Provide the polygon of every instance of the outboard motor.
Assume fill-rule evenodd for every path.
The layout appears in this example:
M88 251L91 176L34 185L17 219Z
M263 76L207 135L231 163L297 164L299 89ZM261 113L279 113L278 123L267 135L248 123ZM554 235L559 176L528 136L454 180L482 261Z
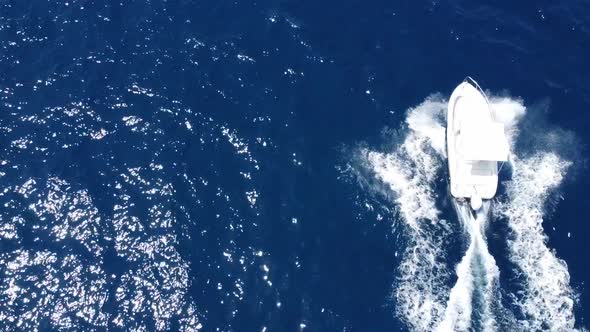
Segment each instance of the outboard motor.
M481 208L482 204L483 204L482 200L481 196L480 198L477 194L473 194L475 195L471 196L470 201L471 208L475 211L476 211Z

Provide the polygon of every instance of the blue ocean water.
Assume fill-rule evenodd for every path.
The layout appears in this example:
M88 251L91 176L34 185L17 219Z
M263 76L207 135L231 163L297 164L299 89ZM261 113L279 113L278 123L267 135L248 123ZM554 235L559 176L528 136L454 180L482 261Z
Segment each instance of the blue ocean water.
M590 117L584 114L590 103L590 6L586 1L553 2L321 1L0 1L0 329L8 331L196 331L429 331L466 314L460 285L475 285L468 293L470 330L582 330L588 326L590 294L585 282L590 279L585 238L590 235L585 210L589 200L583 188L590 186L585 155ZM527 112L515 126L514 164L508 169L485 231L488 249L477 251L464 275L455 270L469 248L470 239L448 197L444 167L412 125L411 113L434 120L454 87L467 75L473 76L508 113L524 105ZM451 294L458 294L455 313Z

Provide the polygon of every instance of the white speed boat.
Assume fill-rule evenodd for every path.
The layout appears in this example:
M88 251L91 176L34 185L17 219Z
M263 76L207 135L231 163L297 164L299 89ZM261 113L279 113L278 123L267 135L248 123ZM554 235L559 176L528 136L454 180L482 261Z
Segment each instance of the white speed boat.
M449 101L447 115L447 150L450 178L450 190L453 197L462 200L469 200L472 208L477 211L481 206L483 199L491 199L496 194L499 168L497 163L507 161L509 152L509 146L505 135L503 123L496 122L488 100L485 94L476 82L468 76L453 92Z

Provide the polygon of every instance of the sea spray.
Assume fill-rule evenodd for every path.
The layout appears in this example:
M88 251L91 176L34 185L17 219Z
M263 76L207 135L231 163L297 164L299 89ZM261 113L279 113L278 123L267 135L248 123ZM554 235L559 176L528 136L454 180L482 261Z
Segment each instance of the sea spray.
M490 201L485 201L482 207L474 216L467 203L460 203L452 199L459 220L469 237L469 245L465 254L456 268L457 281L451 290L443 319L437 327L436 331L467 331L473 328L479 331L493 331L497 328L492 310L493 298L498 282L499 272L494 259L488 251L484 233L489 217Z
M439 219L440 212L436 206L435 183L443 173L444 131L441 120L447 103L434 96L408 112L407 121L408 131L403 141L390 154L361 149L359 153L361 157L361 167L371 170L370 174L378 179L394 194L393 198L406 235L406 245L398 271L398 278L394 293L397 314L415 331L431 331L444 312L444 308L450 274L445 263L447 254L441 249L452 234L451 229L445 221Z
M567 266L547 245L547 238L542 228L544 205L550 194L561 183L570 162L551 152L524 151L524 157L513 153L522 136L531 136L526 130L521 133L519 125L526 116L526 109L520 100L504 97L490 97L490 104L496 120L504 123L511 149L512 179L500 184L506 193L488 203L473 216L467 205L453 203L457 216L457 223L441 219L441 206L448 206L450 195L440 196L439 182L447 175L446 168L444 116L447 108L446 101L439 96L432 96L416 107L408 110L404 127L398 130L403 134L387 144L387 152L376 151L363 147L356 150L354 162L348 169L374 193L384 194L394 203L397 217L395 227L403 229L403 254L393 291L396 315L413 331L451 331L474 330L481 331L508 330L573 330L575 323L573 312L574 295L570 285ZM498 266L487 248L485 230L492 218L507 218L511 234L507 240L509 260L516 264L525 291L516 294L501 289ZM450 241L464 241L467 245L464 256L455 268L457 279L452 287L453 274L446 250ZM502 307L502 293L514 298L514 306ZM563 132L548 131L545 135L552 135L552 143ZM514 317L524 317L517 322ZM463 228L462 233L457 224Z
M547 152L537 154L524 159L513 157L513 179L507 183L507 198L498 207L497 214L507 218L510 231L508 241L509 259L516 265L525 291L513 295L515 305L524 319L519 322L526 330L574 331L575 321L573 309L574 305L574 295L570 285L570 278L566 263L557 257L555 252L547 246L547 239L542 226L545 205L551 194L560 184L571 163L562 159L554 153Z

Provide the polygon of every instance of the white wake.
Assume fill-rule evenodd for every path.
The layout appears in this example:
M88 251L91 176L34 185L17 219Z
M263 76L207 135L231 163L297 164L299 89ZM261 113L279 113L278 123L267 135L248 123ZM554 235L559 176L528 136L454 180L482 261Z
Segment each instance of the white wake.
M444 241L452 234L451 230L444 220L439 219L440 212L436 205L435 181L440 177L443 164L443 160L445 139L441 116L446 103L439 98L433 97L408 112L406 123L409 131L403 141L392 152L384 153L361 149L361 159L379 180L393 193L399 216L403 220L407 236L407 246L400 265L397 283L394 293L397 313L412 329L420 331L432 331L436 323L444 313L450 273L445 263Z
M480 212L473 216L467 207L454 203L449 194L439 197L437 193L446 189L444 179L448 174L446 167L444 118L448 102L439 96L428 97L421 105L408 110L401 139L394 141L394 146L386 151L374 151L368 148L360 148L355 159L362 161L351 168L366 170L355 172L358 177L370 176L379 180L377 186L384 186L396 207L397 219L405 232L405 248L394 290L395 313L414 331L495 331L510 323L517 329L561 331L574 329L575 321L573 313L574 295L570 285L567 265L548 247L542 224L545 202L552 191L559 186L570 163L552 152L542 152L526 158L511 154L512 179L501 185L507 189L496 204L488 202ZM488 249L485 233L492 217L507 218L512 235L507 242L510 260L517 268L516 274L523 276L524 293L518 294L507 293L514 300L510 309L502 308L499 277L501 273ZM519 136L519 121L525 117L526 110L521 101L508 98L491 98L491 105L497 119L505 123L509 140L514 152ZM446 250L448 243L464 243L468 246L457 267L450 266ZM451 200L457 213L457 222L442 220L440 206L447 206ZM375 192L383 192L384 188L373 188ZM514 321L514 317L524 317L524 320ZM366 183L372 183L364 179L359 179Z
M435 331L468 331L476 325L478 331L493 331L498 328L493 317L492 306L496 302L493 297L497 292L499 270L492 255L488 251L487 245L484 234L489 220L490 201L485 201L482 207L474 217L467 203L459 203L453 199L453 204L461 224L469 235L469 246L461 261L456 267L457 282L450 292L444 317ZM473 306L476 306L477 315L474 314Z
M513 157L513 180L507 184L507 200L499 208L498 212L508 218L511 235L508 242L511 260L524 276L523 284L525 291L521 294L515 294L515 304L526 318L519 323L527 330L569 331L574 330L575 321L573 309L574 305L574 294L570 286L570 278L566 263L557 257L555 252L547 246L547 238L542 227L544 207L549 195L562 181L571 162L561 159L553 152L544 152L522 159Z

